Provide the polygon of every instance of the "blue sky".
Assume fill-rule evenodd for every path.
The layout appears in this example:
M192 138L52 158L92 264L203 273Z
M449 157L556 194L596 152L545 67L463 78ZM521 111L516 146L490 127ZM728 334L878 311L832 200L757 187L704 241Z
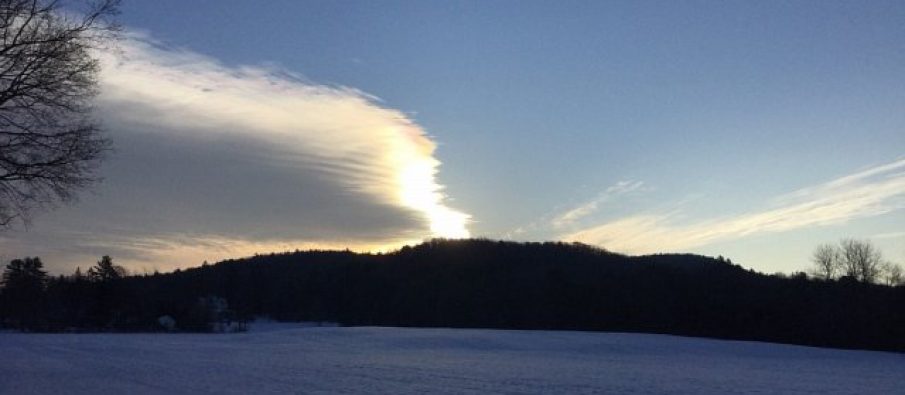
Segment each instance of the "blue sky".
M279 75L288 74L300 84L352 92L350 99L365 95L371 106L392 110L378 119L405 117L435 150L425 156L439 161L429 192L443 195L415 211L470 216L470 235L521 240L578 240L625 252L682 251L725 255L746 266L769 272L804 269L813 246L847 237L872 238L893 261L905 262L905 22L903 2L514 2L406 2L192 1L126 1L120 19L128 31L167 50L146 56L168 57L163 66L192 64L173 53L197 55L222 74L248 66ZM255 239L254 249L313 245L374 247L382 242L375 235L345 234L342 227L382 227L386 218L333 220L345 210L325 191L322 198L299 202L298 209L328 213L315 221L332 224L329 243L308 233L283 238L231 233L224 228L249 225L250 220L224 221L192 232L205 240ZM123 255L144 267L190 266L201 257L217 258L230 251L149 257ZM30 232L64 228L91 205L89 195L79 204L37 219ZM94 248L59 248L45 254L102 253L109 228L89 231ZM398 221L386 226L389 239L418 239L432 235ZM248 196L223 203L223 213L262 203ZM161 222L155 237L183 232L180 222ZM111 189L135 173L115 169ZM331 190L306 178L299 188ZM134 151L127 141L119 151L120 159ZM172 204L190 208L204 197ZM194 182L187 178L174 184L179 188ZM239 84L242 77L213 85ZM702 229L723 228L717 235ZM142 243L126 242L133 251ZM258 192L270 188L261 180ZM253 226L268 228L266 220ZM181 75L192 76L190 66Z

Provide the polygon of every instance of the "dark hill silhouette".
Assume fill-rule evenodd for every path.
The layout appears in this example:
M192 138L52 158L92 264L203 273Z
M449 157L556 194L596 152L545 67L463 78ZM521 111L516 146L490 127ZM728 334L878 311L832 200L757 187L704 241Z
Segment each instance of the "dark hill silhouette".
M286 321L329 321L347 325L542 329L645 332L835 347L905 351L905 289L846 281L815 281L800 277L788 278L760 274L723 260L704 256L668 254L631 257L580 244L552 243L518 243L481 240L435 240L387 254L361 254L344 251L311 251L253 256L166 274L126 277L114 283L116 299L106 326L126 330L145 330L156 326L158 316L171 315L182 329L197 329L197 300L210 294L226 299L231 309L243 317L264 315ZM59 281L57 293L67 295L73 282Z

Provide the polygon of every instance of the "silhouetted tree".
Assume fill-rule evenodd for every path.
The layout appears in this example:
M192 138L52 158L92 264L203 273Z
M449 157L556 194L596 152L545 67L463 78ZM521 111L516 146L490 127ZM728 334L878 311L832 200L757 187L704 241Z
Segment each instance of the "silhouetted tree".
M844 239L840 243L840 254L842 265L845 275L849 276L861 282L868 283L877 282L880 272L882 260L882 255L878 248L868 240Z
M125 268L114 264L110 256L105 255L92 267L87 271L87 276L92 286L92 300L89 312L93 326L103 328L112 329L116 324L121 307L128 303L124 298L124 289L119 282L128 274Z
M92 172L108 145L91 113L91 101L97 90L98 62L90 51L110 39L116 27L103 20L116 12L118 0L80 1L68 2L70 6L83 5L82 9L60 9L62 2L54 0L0 0L0 227L8 226L16 219L24 221L32 209L71 199L76 191L94 180Z
M891 286L897 286L903 284L903 270L901 266L895 263L887 261L882 264L882 274L885 284Z
M105 255L97 263L94 267L89 268L88 273L88 277L91 281L100 282L105 282L119 279L126 276L128 273L124 267L113 264L112 257Z
M72 276L72 280L76 282L83 281L85 278L84 274L81 271L80 267L77 267L75 271Z
M813 272L815 277L825 280L831 280L835 278L839 272L842 262L840 258L840 253L838 248L830 244L824 244L817 247L814 251L811 259L814 265Z
M3 310L7 319L14 321L13 325L23 329L33 329L39 324L45 287L47 280L47 273L43 269L43 264L38 257L27 257L23 259L15 259L6 265L2 277L3 288L2 293Z

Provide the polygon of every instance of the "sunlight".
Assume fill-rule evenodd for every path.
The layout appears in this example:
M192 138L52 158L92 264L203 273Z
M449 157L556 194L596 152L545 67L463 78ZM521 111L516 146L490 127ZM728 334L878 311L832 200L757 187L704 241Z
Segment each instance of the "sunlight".
M464 213L456 211L443 205L444 195L439 191L440 187L435 182L434 178L439 162L429 156L410 156L409 161L401 170L399 176L400 191L399 191L401 203L406 206L423 213L427 217L430 224L430 229L433 237L452 238L468 238L470 234L466 227L470 217Z
M338 199L302 199L304 206L282 208L287 212L296 212L301 219L306 212L318 212L319 218L351 218L362 221L351 225L342 219L334 224L342 229L330 229L330 221L309 227L294 227L292 235L280 235L289 240L321 240L324 233L345 234L356 233L356 238L339 237L348 245L371 244L374 240L423 239L427 237L467 238L470 215L446 206L447 195L437 177L441 162L434 157L436 144L417 123L398 110L381 106L377 99L352 89L321 86L289 78L265 67L246 67L234 70L202 55L155 45L152 38L136 33L120 44L119 52L98 52L103 64L101 106L113 120L125 118L122 130L145 130L175 141L196 138L216 140L239 138L257 144L255 149L242 151L262 172L288 168L299 176L291 182L267 184L274 196L299 193L296 188L284 187L299 179L313 189L352 192ZM406 227L383 226L366 213L377 204L389 211L384 218L389 226L407 221ZM220 229L192 229L198 234L221 234ZM200 211L216 219L230 214ZM256 199L255 204L278 204L287 200L275 199L268 203ZM168 116L148 117L147 112L164 113ZM363 229L372 229L375 234L362 236ZM292 215L276 220L290 222ZM194 220L189 226L207 222Z

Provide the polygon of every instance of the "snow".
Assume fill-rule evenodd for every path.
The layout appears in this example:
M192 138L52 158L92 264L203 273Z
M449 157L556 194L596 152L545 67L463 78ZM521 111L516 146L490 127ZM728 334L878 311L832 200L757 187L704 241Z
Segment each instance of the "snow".
M825 349L763 343L710 340L659 335L611 333L451 329L353 328L264 323L247 333L229 334L38 334L0 333L0 394L89 394L303 393L307 394L360 393L529 393L738 394L742 393L879 394L902 393L901 377L905 370L905 354Z

